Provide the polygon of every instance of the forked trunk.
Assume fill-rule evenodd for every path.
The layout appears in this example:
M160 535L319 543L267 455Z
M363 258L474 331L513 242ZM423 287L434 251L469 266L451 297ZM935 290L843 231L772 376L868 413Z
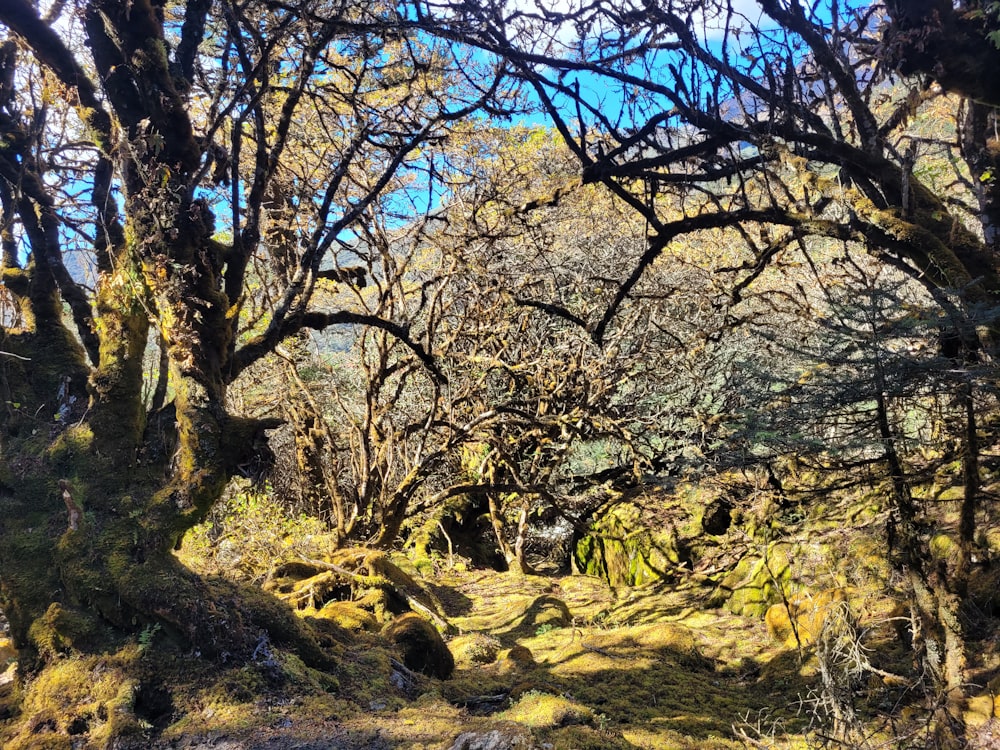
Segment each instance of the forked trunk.
M102 652L154 625L207 656L247 654L261 635L283 617L273 609L260 618L239 600L219 601L219 588L203 581L178 563L171 551L182 534L205 515L230 478L263 443L262 431L271 424L227 417L197 385L178 381L176 404L137 426L133 399L104 400L96 391L88 402L83 354L70 333L53 326L7 337L1 375L5 404L0 423L0 497L4 520L0 527L0 593L15 645L21 650L21 672L30 672L69 651ZM292 632L289 618L277 630Z

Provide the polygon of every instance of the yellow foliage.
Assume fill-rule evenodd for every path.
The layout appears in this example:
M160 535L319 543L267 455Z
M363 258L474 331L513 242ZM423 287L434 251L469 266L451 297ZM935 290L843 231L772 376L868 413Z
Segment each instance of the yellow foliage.
M0 637L0 668L5 667L5 665L17 658L17 651L9 638Z

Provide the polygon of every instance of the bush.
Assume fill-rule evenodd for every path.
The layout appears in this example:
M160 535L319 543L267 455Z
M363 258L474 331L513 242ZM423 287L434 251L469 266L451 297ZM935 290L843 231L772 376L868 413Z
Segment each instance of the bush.
M204 523L190 530L184 540L184 557L196 567L207 567L225 575L260 582L276 564L295 558L314 557L331 544L326 525L318 519L302 514L293 515L267 488L260 490L249 488L234 492L221 502Z

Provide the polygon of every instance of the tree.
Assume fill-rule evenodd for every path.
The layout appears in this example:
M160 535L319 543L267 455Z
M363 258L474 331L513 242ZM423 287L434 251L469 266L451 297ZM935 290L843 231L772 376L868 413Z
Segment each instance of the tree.
M30 0L12 0L1 7L3 81L0 87L0 187L3 319L0 340L4 405L0 439L5 520L0 536L0 594L26 672L70 649L104 649L119 637L157 624L205 655L247 655L261 632L297 643L315 663L325 660L278 607L250 606L191 575L170 554L186 530L204 518L230 478L267 464L266 432L279 424L276 418L233 413L226 392L253 365L297 332L342 323L381 325L407 341L411 350L427 354L401 330L375 316L320 308L315 295L331 255L376 201L428 172L420 151L488 97L497 105L496 72L459 56L449 45L405 34L393 9L376 4L169 3L108 0L53 4L45 17ZM149 401L143 355L159 346L164 376Z
M650 344L649 326L638 305L612 351L602 353L578 327L567 322L554 325L544 312L516 301L545 287L574 299L594 295L626 244L642 237L641 228L595 188L584 196L568 196L564 205L525 207L540 180L565 179L567 154L543 128L485 128L480 125L454 133L435 159L449 189L448 204L424 221L393 230L373 218L349 254L366 269L367 286L345 288L338 306L396 321L435 358L448 382L443 387L400 340L382 328L341 332L342 343L315 341L320 351L304 362L309 382L295 375L291 424L295 425L299 492L331 517L343 544L358 541L388 548L404 530L413 546L421 549L455 519L488 515L503 557L524 568L525 534L536 511L566 516L564 489L586 482L585 472L570 478L567 468L581 451L617 444L628 459L620 466L602 461L588 470L595 475L632 475L651 464L653 450L641 446L661 416L640 411L653 382L636 352ZM587 249L559 239L587 237Z
M810 264L816 247L809 238L829 238L903 271L924 286L937 304L963 364L992 358L997 336L992 309L1000 286L995 258L994 152L990 150L992 112L975 103L946 98L929 77L897 79L879 55L896 45L907 72L932 68L953 49L946 72L964 71L966 48L954 39L976 37L971 53L984 72L995 55L986 34L970 32L970 10L995 22L993 4L826 2L804 4L761 0L753 7L726 0L699 3L676 0L656 5L603 1L565 10L540 1L533 6L418 4L420 21L509 62L578 159L583 184L602 184L648 222L648 244L616 282L617 290L601 315L583 317L564 307L562 317L580 320L597 343L658 258L671 258L678 238L730 227L742 258L727 269L732 321L739 320L740 305L770 267L794 255ZM900 519L894 540L926 643L942 650L944 667L925 663L955 714L962 693L964 653L954 582L927 567L927 551L918 531L917 507L894 494L890 510ZM969 559L979 487L976 416L969 396L962 451L966 480L959 543ZM918 116L933 109L950 121L932 134L920 131ZM881 36L886 8L894 16L889 38ZM951 160L949 170L927 169L942 154ZM927 29L938 35L941 46L923 46ZM970 76L969 85L987 80Z

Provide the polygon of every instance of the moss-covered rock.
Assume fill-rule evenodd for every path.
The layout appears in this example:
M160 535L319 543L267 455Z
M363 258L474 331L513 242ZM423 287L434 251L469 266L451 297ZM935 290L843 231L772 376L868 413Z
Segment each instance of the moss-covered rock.
M505 675L509 678L529 672L537 666L533 653L529 648L521 644L517 644L511 648L500 652L497 659L498 669L498 674Z
M469 666L495 663L502 648L501 642L496 637L483 633L470 633L453 638L448 644L457 664L461 666Z
M408 669L442 679L449 679L455 667L454 658L441 636L431 623L414 613L407 613L394 619L383 631L385 638L400 652L404 664Z
M779 587L784 588L790 584L792 572L789 557L788 545L776 542L770 544L763 555L746 555L723 580L719 590L723 593L725 607L734 614L752 617L762 617L770 606L780 600Z
M590 708L565 697L534 691L525 692L507 711L499 715L503 719L520 723L532 728L542 728L561 727L576 724L586 724L593 721L594 713Z
M530 635L540 632L566 627L572 622L572 615L566 603L557 597L549 594L544 594L533 599L525 609L519 620L518 625L511 631L519 636Z
M574 566L582 573L603 578L613 586L639 586L662 579L681 563L677 534L672 527L652 528L644 521L642 508L636 503L624 502L615 505L592 522L591 531L577 542L574 551Z
M52 603L44 615L33 622L29 631L29 637L42 658L51 659L75 647L79 648L93 638L96 629L93 619L79 611L58 603Z
M520 728L506 726L501 728L495 728L483 731L474 731L464 732L458 736L448 750L528 750L536 745L531 734Z
M313 615L318 619L331 621L341 628L351 631L367 631L374 632L379 629L379 623L373 614L355 602L341 601L329 601L322 608Z

